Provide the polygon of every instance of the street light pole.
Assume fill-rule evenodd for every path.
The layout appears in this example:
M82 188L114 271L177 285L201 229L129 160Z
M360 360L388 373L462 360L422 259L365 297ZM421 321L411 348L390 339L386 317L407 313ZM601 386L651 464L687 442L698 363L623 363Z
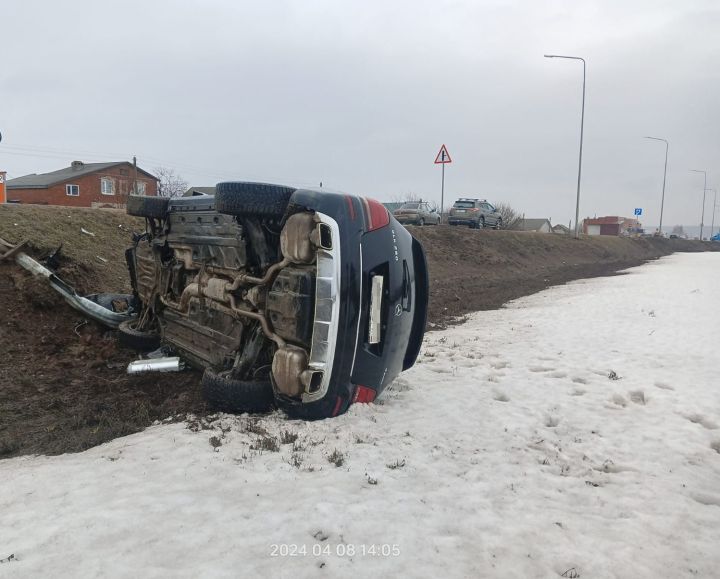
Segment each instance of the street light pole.
M667 140L663 138L653 137L647 136L646 139L650 139L654 140L663 141L666 145L666 149L664 171L661 204L659 232L662 237L663 212L664 210L664 201L666 181L667 165L669 144Z
M707 187L706 188L707 182L707 172L704 170L689 170L692 172L704 173L703 199L702 206L701 218L700 227L700 241L704 240L703 239L704 215L706 195Z
M556 55L543 55L547 58L562 58L582 61L583 65L583 75L582 98L581 120L580 135L579 158L577 192L576 205L575 228L575 239L579 238L579 214L580 192L581 181L582 159L584 124L585 92L586 80L586 63L583 58L574 56Z
M717 198L717 190L715 189L708 189L714 192L713 208L712 212L711 229L710 237L712 238L714 231L714 222L715 214L717 203L716 204Z

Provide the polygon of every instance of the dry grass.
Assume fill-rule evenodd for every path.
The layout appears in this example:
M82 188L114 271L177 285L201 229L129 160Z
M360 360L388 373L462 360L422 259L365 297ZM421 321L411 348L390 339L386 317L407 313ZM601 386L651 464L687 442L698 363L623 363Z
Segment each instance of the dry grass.
M29 242L32 254L39 257L47 256L62 244L62 254L76 264L84 264L89 283L96 287L82 289L98 291L121 291L129 289L129 281L123 252L130 245L133 231L144 231L144 220L125 214L124 210L106 209L72 208L52 206L0 204L0 237L12 243ZM81 232L82 228L96 235L92 236Z

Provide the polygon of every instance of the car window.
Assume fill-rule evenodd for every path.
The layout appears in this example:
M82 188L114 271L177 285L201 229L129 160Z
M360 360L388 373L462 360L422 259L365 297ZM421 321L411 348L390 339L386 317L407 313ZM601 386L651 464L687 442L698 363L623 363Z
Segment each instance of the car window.
M471 208L475 207L475 202L473 201L456 201L454 205L454 207L459 208Z
M487 209L492 212L495 212L496 210L496 208L492 205L488 203L487 205Z
M418 203L406 203L402 205L401 209L418 209L420 204Z

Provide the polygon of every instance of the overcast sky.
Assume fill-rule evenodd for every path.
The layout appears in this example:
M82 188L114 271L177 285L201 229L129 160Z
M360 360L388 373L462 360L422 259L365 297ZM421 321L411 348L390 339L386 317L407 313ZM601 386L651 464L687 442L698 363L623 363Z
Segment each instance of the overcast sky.
M646 225L658 223L665 143L643 139L644 134L666 138L670 143L664 224L699 224L704 176L689 169L707 169L709 188L720 187L719 99L720 77L720 4L717 0L477 1L412 0L114 1L3 1L0 34L0 167L12 177L58 169L76 159L88 161L127 160L135 154L141 167L150 171L160 165L174 168L193 185L211 185L229 179L325 186L389 201L409 193L440 201L440 166L432 164L441 144L446 144L453 161L446 169L446 203L461 195L509 202L528 217L550 217L554 223L574 220L580 119L582 63L542 57L546 53L577 55L587 59L587 85L581 215L629 214L642 206ZM708 193L705 222L709 225L713 192Z

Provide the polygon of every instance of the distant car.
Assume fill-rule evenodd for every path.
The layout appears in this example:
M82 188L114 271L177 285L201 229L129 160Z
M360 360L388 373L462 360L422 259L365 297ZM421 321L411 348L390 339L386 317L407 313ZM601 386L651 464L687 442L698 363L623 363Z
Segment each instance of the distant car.
M407 202L393 212L394 217L403 225L409 224L422 226L425 225L438 225L440 221L440 216L436 209L426 202Z
M676 234L670 234L669 237L671 239L677 239L680 237Z
M371 402L401 372L415 364L425 329L428 298L428 273L423 247L375 200L318 189L301 189L261 183L228 182L218 184L214 196L204 195L172 199L131 195L127 201L127 213L146 218L146 233L135 238L134 246L126 252L133 290L141 304L138 319L119 325L120 340L137 349L153 350L162 344L203 371L202 392L214 408L233 412L266 411L275 405L293 416L309 419L332 417L345 412L353 402Z
M720 232L716 233L718 234L713 235L710 239L710 241L716 242L720 242Z
M451 209L448 216L448 223L451 225L466 225L472 228L491 228L500 229L502 226L502 218L500 214L493 205L483 199L469 198L460 198L455 203Z

